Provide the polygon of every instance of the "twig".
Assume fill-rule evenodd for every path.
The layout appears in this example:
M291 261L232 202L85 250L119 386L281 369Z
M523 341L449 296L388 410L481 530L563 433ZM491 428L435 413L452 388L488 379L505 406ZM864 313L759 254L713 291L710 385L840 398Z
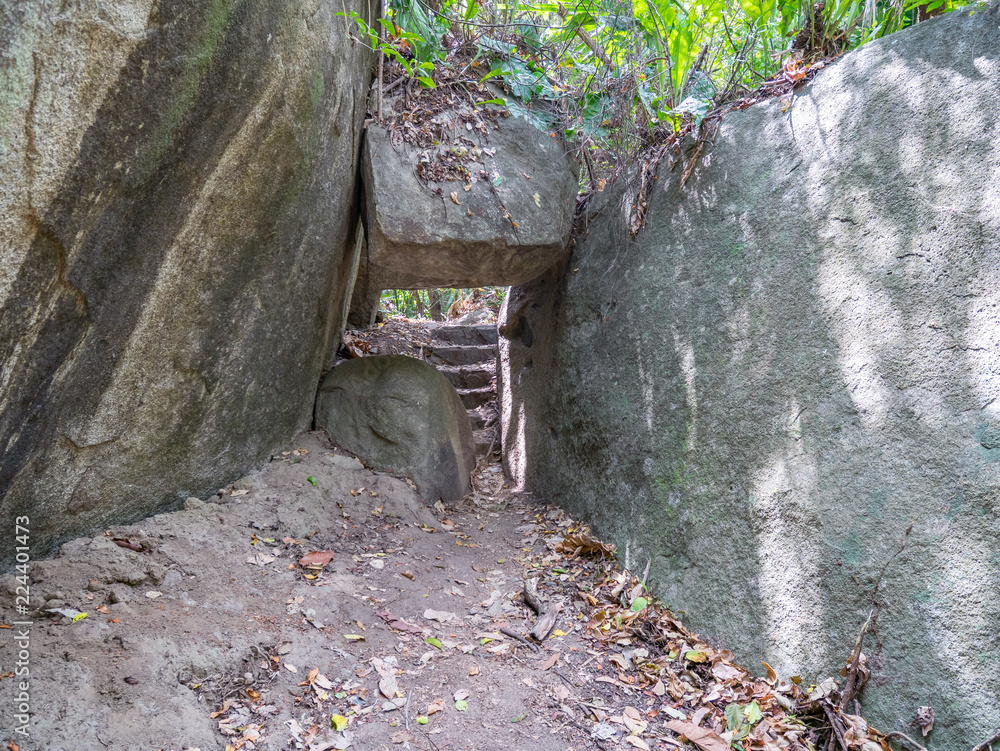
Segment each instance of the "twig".
M558 676L572 688L576 688L576 685L572 683L572 681L560 671L558 667L553 668L553 672Z
M988 739L973 747L972 751L992 751L992 744L995 742L1000 741L1000 727Z
M408 711L411 695L412 697L412 688L407 696L407 698L404 710L405 724L405 730L409 733L409 724Z
M530 578L525 581L522 595L525 602L539 616L543 615L544 609L538 595L537 588L538 578Z
M904 742L916 751L927 751L927 749L918 742L901 732L897 731L893 731L886 734L886 738L894 738ZM972 750L974 751L984 751L985 747L984 745L981 750L979 746Z
M574 30L576 34L605 66L610 69L614 68L612 62L605 52L582 26L578 26ZM560 3L558 7L557 13L562 20L567 21L567 12L564 6Z
M825 701L821 701L822 706L827 717L832 727L837 740L843 751L850 751L848 746L844 738L837 719L834 714L829 703Z
M877 601L878 590L884 575L889 565L898 555L902 553L906 546L909 536L912 531L913 525L911 524L904 533L900 546L897 550L886 562L876 580L872 595L873 602Z
M877 617L877 606L870 611L870 612L860 632L849 661L850 667L840 705L840 710L847 713L850 702L854 697L857 692L856 687L856 683L859 670L864 636L868 631L872 624L873 618Z
M379 35L379 50L377 80L377 103L376 122L381 124L383 113L383 92L384 70L384 64L385 54L382 48L384 41L384 30L380 24Z
M871 596L872 608L860 633L850 659L850 666L846 685L841 699L840 710L846 713L851 701L856 695L860 689L857 684L864 637L874 626L880 612L881 606L877 601L879 587L886 571L891 562L904 550L913 527L912 523L907 529L904 534L899 547L895 552L884 564L875 582Z
M647 578L650 570L651 564L651 556L649 556L647 562L641 581L642 586L645 591L646 589Z
M533 627L529 632L529 636L533 637L540 642L544 640L553 629L557 618L563 607L562 602L558 602L552 606L541 616Z
M385 88L384 94L388 95L390 93L398 86L408 79L404 76L401 76L394 81Z
M498 630L502 633L526 645L534 651L538 651L538 646L516 632L506 627L500 627Z

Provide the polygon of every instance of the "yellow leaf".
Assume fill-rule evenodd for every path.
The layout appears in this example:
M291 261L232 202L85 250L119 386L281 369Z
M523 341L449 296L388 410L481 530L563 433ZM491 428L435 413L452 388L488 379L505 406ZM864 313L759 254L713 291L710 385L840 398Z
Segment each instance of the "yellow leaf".
M336 714L331 717L331 727L338 732L343 731L347 726L348 722L347 718L338 714Z
M353 634L344 634L344 638L348 640L355 641L362 641L366 639L363 635Z
M568 634L560 629L556 629L556 630L552 632L552 637L560 637L565 636Z

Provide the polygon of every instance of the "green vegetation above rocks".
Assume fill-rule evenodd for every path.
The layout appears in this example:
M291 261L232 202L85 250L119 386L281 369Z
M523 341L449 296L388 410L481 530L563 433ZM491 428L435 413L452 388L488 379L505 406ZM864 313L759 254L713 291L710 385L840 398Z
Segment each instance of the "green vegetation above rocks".
M471 0L389 0L381 26L369 26L352 14L358 24L356 35L383 54L378 89L452 87L458 79L474 91L483 89L479 102L501 99L486 83L502 86L504 103L515 113L546 129L561 129L598 164L622 164L651 143L699 123L710 113L761 91L769 96L802 83L826 61L868 42L969 3L965 0L831 0L814 4L803 0L631 0L575 0L571 2L499 2Z

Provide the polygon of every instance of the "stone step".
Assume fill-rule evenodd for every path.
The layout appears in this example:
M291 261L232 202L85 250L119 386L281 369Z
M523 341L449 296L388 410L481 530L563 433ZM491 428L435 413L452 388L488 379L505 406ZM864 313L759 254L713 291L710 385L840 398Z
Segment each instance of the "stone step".
M496 432L495 427L473 431L476 455L478 457L486 456L492 446L495 453L499 448L499 440L496 439Z
M458 389L474 389L490 385L495 375L495 368L491 365L473 365L471 366L440 366L436 368Z
M498 409L495 402L491 401L475 409L468 409L467 412L473 430L477 430L491 426L496 422L498 415Z
M457 389L459 395L467 410L474 410L487 403L496 400L496 391L491 387L484 387L477 389Z
M496 359L497 353L497 345L463 346L449 346L433 346L430 353L425 355L430 363L437 365L468 365L485 362Z
M458 326L444 325L436 327L430 331L432 337L437 341L444 343L463 346L472 345L495 345L498 341L498 332L495 324L486 324L473 326Z

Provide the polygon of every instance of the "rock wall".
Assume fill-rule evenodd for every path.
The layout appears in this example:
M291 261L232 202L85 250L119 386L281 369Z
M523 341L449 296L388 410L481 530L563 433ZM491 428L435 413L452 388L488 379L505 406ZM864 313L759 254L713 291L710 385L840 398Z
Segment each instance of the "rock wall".
M588 234L565 266L511 293L501 325L501 394L506 470L523 485L589 517L599 534L618 544L624 564L639 572L650 558L659 594L685 615L689 625L731 647L750 668L765 659L783 676L801 674L807 681L839 671L859 635L880 570L878 635L865 642L873 676L862 696L865 713L886 731L917 732L910 724L920 705L932 705L938 721L925 742L929 749L969 748L1000 725L1000 324L1000 6L995 4L920 24L849 54L799 91L789 106L774 100L728 115L684 188L678 173L661 168L644 230L629 241L622 190L597 201ZM913 527L904 551L893 559L909 526Z
M33 556L42 555L58 541L100 526L177 508L187 496L205 494L245 471L310 423L316 384L339 325L354 238L355 172L371 59L362 46L349 40L341 0L84 1L70 6L34 1L4 5L0 24L0 283L0 527L11 530L14 516L30 516ZM370 7L355 0L346 9Z

